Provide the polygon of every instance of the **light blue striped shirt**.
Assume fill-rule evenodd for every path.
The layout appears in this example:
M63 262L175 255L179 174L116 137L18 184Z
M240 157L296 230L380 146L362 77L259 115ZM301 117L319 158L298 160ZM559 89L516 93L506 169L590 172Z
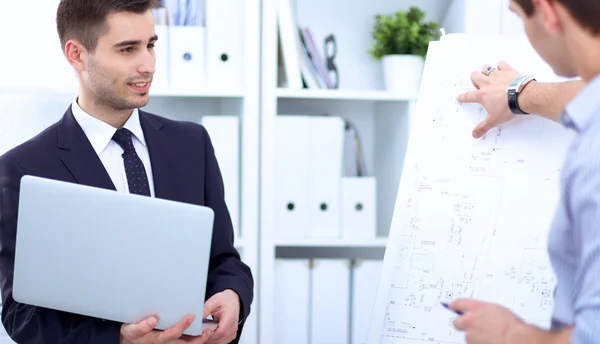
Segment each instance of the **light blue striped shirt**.
M552 322L553 329L558 329L575 324L571 342L576 344L591 343L600 343L600 75L587 85L585 89L570 102L563 113L562 118L564 125L578 132L569 148L561 175L561 197L549 235L549 254L558 282L555 292Z

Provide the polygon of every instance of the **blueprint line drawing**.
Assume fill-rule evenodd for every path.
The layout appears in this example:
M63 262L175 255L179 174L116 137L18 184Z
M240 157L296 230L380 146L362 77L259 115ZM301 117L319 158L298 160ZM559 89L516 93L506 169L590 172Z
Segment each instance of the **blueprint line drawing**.
M483 63L496 60L501 51L515 51L513 42L505 42L514 48L509 49L501 43L496 47L472 43L467 37L463 42L456 40L453 44L439 43L428 57L395 208L374 315L369 343L393 344L430 342L464 344L464 334L454 329L453 323L457 315L441 306L443 302L465 297L499 304L511 310L525 321L545 328L549 327L556 281L547 253L547 236L558 200L561 166L573 134L560 125L537 116L521 116L491 130L478 140L471 137L471 131L488 113L479 104L459 104L455 99L459 93L475 90L470 79L471 72L480 68ZM530 49L529 54L508 57L527 66L543 66ZM553 80L554 75L546 70L540 70L540 76Z

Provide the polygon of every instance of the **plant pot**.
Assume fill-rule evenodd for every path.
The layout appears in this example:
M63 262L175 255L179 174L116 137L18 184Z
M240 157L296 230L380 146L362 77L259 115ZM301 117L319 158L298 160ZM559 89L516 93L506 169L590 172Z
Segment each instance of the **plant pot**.
M424 59L418 55L400 55L386 55L382 57L382 61L385 89L390 92L411 95L415 95L418 93L421 81L421 78L424 66Z

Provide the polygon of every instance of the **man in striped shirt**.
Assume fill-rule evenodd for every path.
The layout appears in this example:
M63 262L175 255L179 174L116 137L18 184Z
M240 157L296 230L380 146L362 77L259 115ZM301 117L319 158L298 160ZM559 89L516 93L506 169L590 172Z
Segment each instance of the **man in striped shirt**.
M549 254L558 282L555 295L551 329L547 331L527 324L502 306L469 299L456 299L449 307L463 314L455 320L455 328L465 331L467 343L481 344L508 343L600 343L600 0L510 0L510 8L522 18L526 33L532 45L557 74L567 77L580 77L582 81L548 84L530 82L516 101L512 102L510 110L507 102L506 85L519 76L507 63L500 63L497 70L471 77L480 90L459 96L459 101L479 102L488 110L488 117L474 129L473 136L477 138L493 127L512 118L514 113L522 112L535 113L563 124L577 133L568 151L561 177L561 197L549 235Z

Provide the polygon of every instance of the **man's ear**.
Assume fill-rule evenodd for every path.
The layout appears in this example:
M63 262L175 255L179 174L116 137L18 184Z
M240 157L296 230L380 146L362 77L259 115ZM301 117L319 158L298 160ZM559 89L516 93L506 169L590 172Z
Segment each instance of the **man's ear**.
M84 61L86 56L88 52L82 44L75 40L69 40L65 45L65 55L70 65L78 72L83 71L84 67Z
M536 7L536 11L539 11L545 29L547 33L552 35L556 35L563 31L563 28L558 11L557 2L553 0L534 0L534 4Z

